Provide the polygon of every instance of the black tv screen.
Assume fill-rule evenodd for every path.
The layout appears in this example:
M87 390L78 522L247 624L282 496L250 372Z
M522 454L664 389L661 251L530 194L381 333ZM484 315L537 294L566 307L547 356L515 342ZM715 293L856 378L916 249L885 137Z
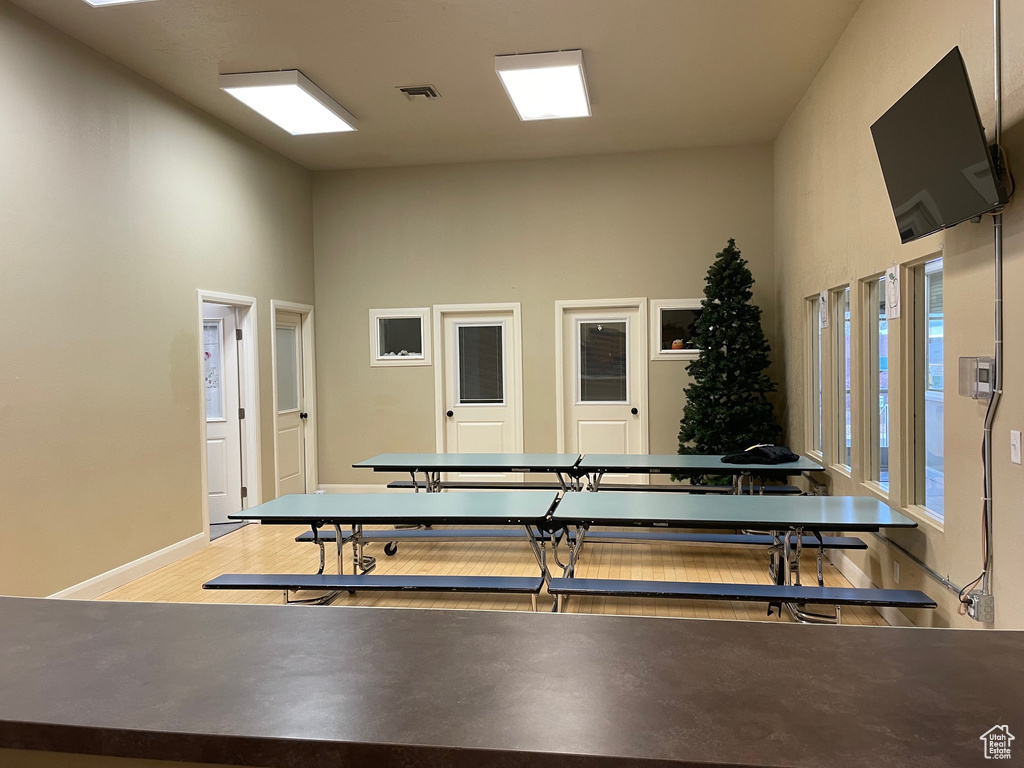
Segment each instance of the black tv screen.
M958 48L954 48L943 59L870 127L902 243L907 243L988 212L1006 203L1006 196L995 171L964 62Z

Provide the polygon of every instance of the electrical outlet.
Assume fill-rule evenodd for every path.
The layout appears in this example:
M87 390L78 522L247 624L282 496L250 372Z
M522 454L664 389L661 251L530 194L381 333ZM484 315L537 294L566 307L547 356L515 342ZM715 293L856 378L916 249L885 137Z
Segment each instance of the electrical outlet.
M893 582L898 585L900 581L900 569L899 562L895 560L892 561L892 566Z
M994 596L984 594L979 591L973 591L967 595L968 609L968 616L977 621L984 623L990 623L994 622Z
M1010 430L1010 458L1011 462L1019 465L1022 464L1022 434L1020 430Z

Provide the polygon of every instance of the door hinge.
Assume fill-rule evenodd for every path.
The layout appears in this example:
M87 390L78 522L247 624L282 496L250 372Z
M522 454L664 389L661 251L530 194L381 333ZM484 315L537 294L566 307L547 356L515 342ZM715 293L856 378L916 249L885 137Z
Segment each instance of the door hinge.
M243 333L241 328L236 328L236 334L235 332L236 340L240 342L243 338Z
M247 487L242 485L241 490L241 498L246 500L247 496Z
M241 421L245 419L245 411L244 407L240 407L238 410L238 417Z

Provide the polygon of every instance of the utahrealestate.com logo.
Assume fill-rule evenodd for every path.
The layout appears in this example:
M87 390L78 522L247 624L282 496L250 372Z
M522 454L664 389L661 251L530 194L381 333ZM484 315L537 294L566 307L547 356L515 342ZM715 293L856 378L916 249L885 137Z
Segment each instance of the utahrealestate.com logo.
M979 738L984 742L984 757L987 759L1011 759L1011 743L1015 738L1009 731L1007 725L996 725Z

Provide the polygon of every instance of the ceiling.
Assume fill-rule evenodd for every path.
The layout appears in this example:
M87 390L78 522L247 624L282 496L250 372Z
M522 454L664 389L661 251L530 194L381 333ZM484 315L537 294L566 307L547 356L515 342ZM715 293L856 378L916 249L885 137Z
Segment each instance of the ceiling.
M861 0L167 0L94 8L79 0L12 0L17 5L311 170L434 164L639 151L681 147L760 143L773 140L860 5ZM358 133L292 137L217 89L218 73L297 68L358 118ZM582 48L594 116L570 120L519 122L494 72L493 55ZM408 101L395 87L429 83L438 89L441 99Z

